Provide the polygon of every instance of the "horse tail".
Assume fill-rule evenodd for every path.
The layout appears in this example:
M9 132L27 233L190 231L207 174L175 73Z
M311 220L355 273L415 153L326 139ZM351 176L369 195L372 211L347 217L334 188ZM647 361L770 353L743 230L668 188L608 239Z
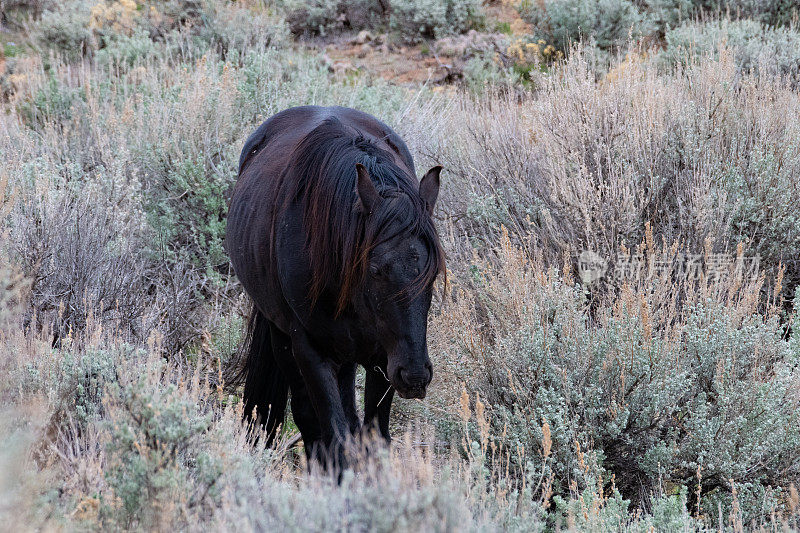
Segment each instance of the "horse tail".
M269 320L254 305L249 318L239 366L228 385L244 385L243 397L244 407L244 418L252 427L260 423L266 431L268 447L274 440L278 429L283 422L288 399L289 387L275 359L273 352Z

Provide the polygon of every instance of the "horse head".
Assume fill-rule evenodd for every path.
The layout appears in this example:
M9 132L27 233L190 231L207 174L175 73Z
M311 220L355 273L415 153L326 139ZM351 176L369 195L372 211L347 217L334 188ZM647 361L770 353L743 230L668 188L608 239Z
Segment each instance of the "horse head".
M365 267L362 288L353 300L355 311L368 323L374 324L373 336L386 353L388 379L400 396L406 398L424 398L433 373L426 342L428 312L430 307L435 279L443 267L443 257L433 225L431 217L439 190L439 175L441 167L434 167L424 175L415 196L390 190L379 193L366 168L359 164L357 168L357 194L364 219L368 246L362 259Z

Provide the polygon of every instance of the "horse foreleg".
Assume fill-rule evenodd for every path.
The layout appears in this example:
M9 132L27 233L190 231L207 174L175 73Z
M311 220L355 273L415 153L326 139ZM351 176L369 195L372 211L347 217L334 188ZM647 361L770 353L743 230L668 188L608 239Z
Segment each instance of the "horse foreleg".
M387 442L391 441L389 430L390 413L394 390L385 376L385 371L380 371L373 368L367 368L364 398L364 426L368 429L376 429L379 433Z
M326 465L328 457L333 461L335 470L340 471L347 466L344 453L344 445L350 429L339 390L337 371L332 361L324 356L310 341L301 327L293 325L291 329L292 353L305 383L307 393L319 421L323 441L325 448L323 455L319 459Z
M355 382L357 366L355 363L346 363L341 366L337 376L339 391L342 402L344 413L349 425L351 435L356 435L360 430L360 423L356 407L355 388Z

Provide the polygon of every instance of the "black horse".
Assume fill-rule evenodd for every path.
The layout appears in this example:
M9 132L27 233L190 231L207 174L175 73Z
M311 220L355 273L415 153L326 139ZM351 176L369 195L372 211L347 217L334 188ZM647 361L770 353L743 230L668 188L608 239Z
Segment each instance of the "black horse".
M366 369L364 429L374 428L389 441L389 414L394 389L403 398L423 398L433 373L426 345L427 319L434 281L444 269L444 257L431 216L438 195L440 167L432 167L418 183L408 147L391 128L369 115L349 108L306 106L285 110L268 119L248 139L241 154L238 180L233 193L227 223L226 246L236 274L254 303L248 334L249 349L243 369L245 416L264 425L270 442L283 419L290 390L293 418L301 432L308 456L323 460L329 456L343 466L343 442L363 429L356 410L355 379L358 363Z

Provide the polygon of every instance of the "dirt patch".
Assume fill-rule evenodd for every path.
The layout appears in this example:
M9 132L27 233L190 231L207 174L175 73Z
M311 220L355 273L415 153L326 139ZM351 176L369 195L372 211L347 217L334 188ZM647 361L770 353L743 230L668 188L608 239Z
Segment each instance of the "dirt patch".
M347 42L328 44L325 48L325 54L330 68L336 72L363 71L400 85L418 85L424 83L442 84L452 81L455 69L453 58L438 56L428 45L398 46L390 43L382 36L371 36L365 39L362 32L358 37Z
M514 36L531 35L532 27L521 18L512 0L497 0L485 2L486 25L482 32L472 30L465 34L448 37L415 45L405 45L395 42L386 34L363 31L354 36L340 36L337 40L324 42L319 41L313 46L324 51L329 68L338 73L362 71L399 85L448 84L461 80L464 64L476 54L503 52Z

